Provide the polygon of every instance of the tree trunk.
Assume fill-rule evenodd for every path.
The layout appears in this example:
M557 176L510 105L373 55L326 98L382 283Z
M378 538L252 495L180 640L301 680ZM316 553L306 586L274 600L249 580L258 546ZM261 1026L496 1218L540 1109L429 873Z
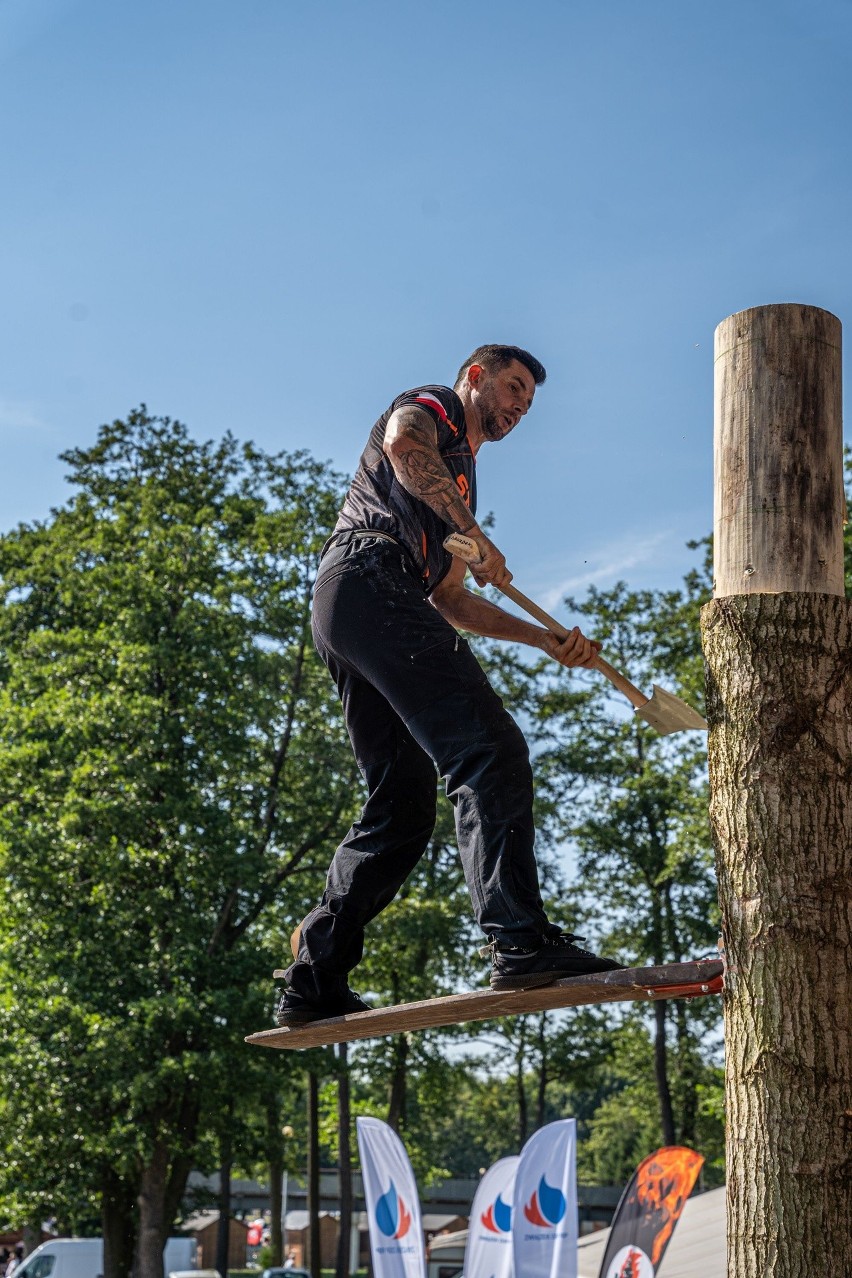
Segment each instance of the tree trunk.
M308 1163L307 1167L309 1230L308 1243L308 1267L313 1278L320 1278L320 1237L319 1214L320 1180L319 1155L319 1088L318 1075L313 1071L309 1071L308 1077L307 1116L308 1138Z
M538 1034L539 1064L536 1111L536 1129L541 1128L545 1123L548 1076L548 1059L546 1030L547 1026L547 1013L542 1012L539 1018Z
M282 1226L284 1162L280 1157L269 1161L268 1170L270 1190L270 1210L271 1214L270 1227L270 1266L279 1266L283 1264L283 1235Z
M132 1269L136 1234L136 1223L134 1213L134 1194L129 1184L109 1169L104 1176L101 1199L101 1221L104 1246L103 1253L103 1278L129 1278Z
M688 1011L684 1001L678 1000L673 1003L677 1049L677 1078L675 1110L677 1114L676 1131L676 1143L693 1147L696 1137L698 1106L698 1082L696 1052L691 1032ZM672 882L669 878L663 886L664 914L665 928L668 939L668 951L672 962L679 963L683 961L683 947L679 933L676 910L672 898Z
M408 1040L405 1034L401 1034L395 1037L393 1049L394 1063L391 1081L388 1116L388 1125L398 1133L405 1122L406 1101L407 1093L407 1076Z
M340 1198L340 1215L336 1273L336 1278L348 1278L353 1195L352 1190L350 1085L348 1066L348 1055L346 1042L338 1045L338 1058L340 1065L340 1073L338 1083L338 1131Z
M136 1278L164 1278L163 1253L171 1220L166 1220L164 1208L168 1175L168 1150L162 1142L157 1142L147 1164L143 1167L140 1178L138 1198L139 1214L139 1224L135 1270Z
M654 1008L655 1031L654 1040L654 1068L660 1114L661 1129L664 1145L676 1144L674 1115L669 1076L668 1048L666 1032L667 1002L663 1000L655 1003ZM667 949L665 942L665 892L651 880L649 886L651 897L651 939L654 961L657 965L664 962ZM652 829L651 834L661 861L663 857L659 842Z
M678 1070L678 1106L677 1143L693 1147L697 1137L698 1099L698 1082L696 1052L689 1026L688 1012L684 1000L678 1000L674 1005L678 1050L677 1054Z
M29 1256L40 1243L41 1237L41 1227L39 1223L34 1222L29 1224L24 1225L22 1231L22 1241L24 1258Z
M181 1149L175 1148L176 1142L172 1142L165 1185L163 1210L165 1233L164 1244L171 1231L172 1224L179 1214L182 1201L186 1192L186 1185L194 1164L194 1142L198 1128L200 1108L200 1098L195 1083L186 1081L178 1112L176 1126L181 1134Z
M278 1087L274 1084L265 1091L264 1098L265 1126L265 1148L267 1160L270 1194L270 1266L281 1266L284 1260L282 1218L283 1207L284 1145L285 1134L281 1126L281 1100Z
M523 1015L518 1018L518 1046L516 1052L515 1084L518 1109L518 1130L519 1146L523 1146L527 1138L528 1130L528 1106L525 1081L526 1061L526 1039L527 1017Z
M219 1212L219 1217L217 1229L215 1267L223 1278L228 1274L229 1231L231 1211L231 1178L232 1166L229 1152L220 1167Z
M658 1094L663 1142L666 1146L676 1144L674 1114L668 1075L668 1055L666 1035L666 1015L667 1001L661 1000L654 1003L655 1030L654 1049L655 1075Z
M847 1278L852 1272L852 1004L849 985L852 951L852 602L828 594L728 596L705 606L702 617L707 674L711 808L727 966L724 996L726 1048L728 1265L729 1278Z

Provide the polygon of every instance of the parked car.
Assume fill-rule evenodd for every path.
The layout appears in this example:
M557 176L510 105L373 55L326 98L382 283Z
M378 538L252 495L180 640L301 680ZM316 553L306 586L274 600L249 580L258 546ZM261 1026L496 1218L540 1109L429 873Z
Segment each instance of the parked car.
M427 1270L428 1278L460 1278L463 1272L468 1233L467 1229L433 1237L429 1245L427 1256Z
M44 1243L35 1249L15 1271L19 1278L103 1278L103 1240L99 1238L82 1239L54 1239ZM164 1261L167 1271L173 1266L188 1266L194 1262L197 1251L197 1242L189 1237L168 1239L164 1253ZM204 1271L186 1270L196 1278Z
M168 1272L168 1278L221 1278L219 1271L215 1269L195 1269L193 1270L173 1270Z
M311 1278L309 1271L303 1268L286 1267L270 1267L262 1271L261 1278Z

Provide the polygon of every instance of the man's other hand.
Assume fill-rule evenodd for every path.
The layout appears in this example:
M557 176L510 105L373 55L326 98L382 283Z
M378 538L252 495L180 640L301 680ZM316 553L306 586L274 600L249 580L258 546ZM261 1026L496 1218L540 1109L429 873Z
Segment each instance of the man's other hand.
M593 667L602 646L598 641L589 639L575 626L563 641L548 631L543 640L543 646L550 656L566 667Z

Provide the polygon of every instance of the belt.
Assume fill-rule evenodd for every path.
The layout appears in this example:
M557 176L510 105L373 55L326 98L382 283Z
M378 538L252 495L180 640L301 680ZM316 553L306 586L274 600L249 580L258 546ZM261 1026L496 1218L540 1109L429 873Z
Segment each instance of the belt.
M343 530L351 539L376 538L390 542L398 546L404 545L400 540L392 535L382 531L369 529L355 529L351 530Z
M344 529L332 535L323 546L320 558L333 546L347 544L350 540L371 539L377 539L386 541L399 547L408 555L408 549L399 539L390 534L383 531L366 528L356 528L352 529Z

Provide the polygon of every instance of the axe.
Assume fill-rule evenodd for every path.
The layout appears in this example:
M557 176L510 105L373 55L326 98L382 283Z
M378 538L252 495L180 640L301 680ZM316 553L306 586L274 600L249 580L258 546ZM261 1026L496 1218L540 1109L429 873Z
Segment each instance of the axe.
M698 712L673 694L655 685L650 698L598 654L593 668L602 673L608 681L630 701L637 716L644 720L662 736L678 731L694 729L707 730L708 724ZM568 630L510 583L498 589L562 640L568 638ZM471 566L475 566L481 559L475 540L460 533L453 533L444 540L444 548Z

